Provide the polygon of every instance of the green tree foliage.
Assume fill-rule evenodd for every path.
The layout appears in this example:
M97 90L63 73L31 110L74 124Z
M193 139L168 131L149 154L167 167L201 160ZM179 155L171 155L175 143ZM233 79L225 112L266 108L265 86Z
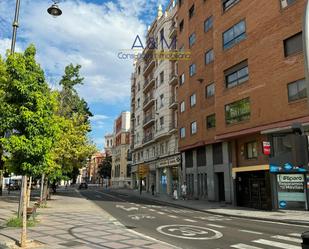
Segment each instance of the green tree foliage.
M102 178L107 178L107 177L111 178L112 162L112 158L111 156L107 156L102 162L99 166L99 173Z
M50 90L45 80L43 71L36 62L35 57L36 52L35 47L32 45L26 49L24 53L17 53L13 55L9 55L6 61L6 82L1 87L4 94L2 98L9 111L3 112L5 115L4 129L10 132L10 136L6 138L0 138L5 150L10 155L7 160L15 173L20 174L35 175L40 174L47 169L54 166L50 153L53 147L53 143L57 137L57 126L54 121L54 116L56 105L56 99Z

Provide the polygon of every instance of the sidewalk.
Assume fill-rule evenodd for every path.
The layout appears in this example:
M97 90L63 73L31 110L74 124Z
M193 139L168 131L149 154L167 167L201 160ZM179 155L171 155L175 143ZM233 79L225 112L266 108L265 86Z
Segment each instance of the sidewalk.
M138 190L131 190L125 189L117 190L113 189L113 191L128 195L132 195L147 199L156 201L162 204L163 203L170 204L181 207L209 213L219 215L224 215L241 218L245 218L262 220L278 222L301 225L309 225L309 211L290 211L286 210L272 211L264 211L247 208L243 208L237 207L227 204L215 202L211 202L204 200L175 200L171 197L166 195L158 195L152 196L151 193L143 192L141 197Z
M92 202L81 197L78 191L74 189L63 190L61 194L53 196L51 201L48 201L47 208L38 209L38 216L39 224L34 228L28 228L28 240L34 240L39 248L62 249L72 247L75 249L100 248L136 248L159 249L176 248L167 244L139 234L132 230L128 229L109 214ZM19 240L21 229L3 228L0 227L0 248L14 248L15 242ZM12 213L7 209L16 210L17 204L8 204L0 197L0 218L9 218Z

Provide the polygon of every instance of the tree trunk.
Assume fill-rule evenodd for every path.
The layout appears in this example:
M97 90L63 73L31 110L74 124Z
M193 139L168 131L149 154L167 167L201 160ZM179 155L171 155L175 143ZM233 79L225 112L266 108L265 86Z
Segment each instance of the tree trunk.
M2 196L3 192L3 170L1 168L1 158L0 161L0 196Z
M23 176L23 183L24 181L23 187L23 191L22 189L23 195L23 202L22 223L22 229L21 238L21 242L20 244L22 248L25 248L27 243L27 183L27 176Z
M30 176L29 180L29 184L27 194L27 207L31 206L30 205L31 192L32 180L32 176Z
M27 183L24 182L24 176L22 179L22 185L20 191L20 193L19 202L17 215L19 219L20 218L22 213L22 209L23 197L23 192L24 186L27 186Z
M40 197L40 202L44 201L43 200L43 194L44 188L45 174L43 173L41 178L41 182Z

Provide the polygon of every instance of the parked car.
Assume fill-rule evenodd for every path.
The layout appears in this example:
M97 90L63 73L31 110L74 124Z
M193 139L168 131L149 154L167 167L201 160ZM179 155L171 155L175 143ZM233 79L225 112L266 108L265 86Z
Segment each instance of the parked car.
M87 189L88 187L87 183L82 183L79 185L79 189Z

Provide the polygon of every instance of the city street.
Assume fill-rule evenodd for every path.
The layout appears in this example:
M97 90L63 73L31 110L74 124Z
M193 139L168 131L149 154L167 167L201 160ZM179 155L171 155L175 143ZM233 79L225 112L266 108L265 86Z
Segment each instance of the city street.
M182 248L198 248L217 249L229 248L248 249L271 248L285 248L294 249L301 248L301 244L300 234L309 229L309 227L304 226L271 222L261 221L217 215L213 215L205 213L177 207L165 205L152 201L107 190L97 190L96 189L79 191L82 195L108 212L129 229Z

